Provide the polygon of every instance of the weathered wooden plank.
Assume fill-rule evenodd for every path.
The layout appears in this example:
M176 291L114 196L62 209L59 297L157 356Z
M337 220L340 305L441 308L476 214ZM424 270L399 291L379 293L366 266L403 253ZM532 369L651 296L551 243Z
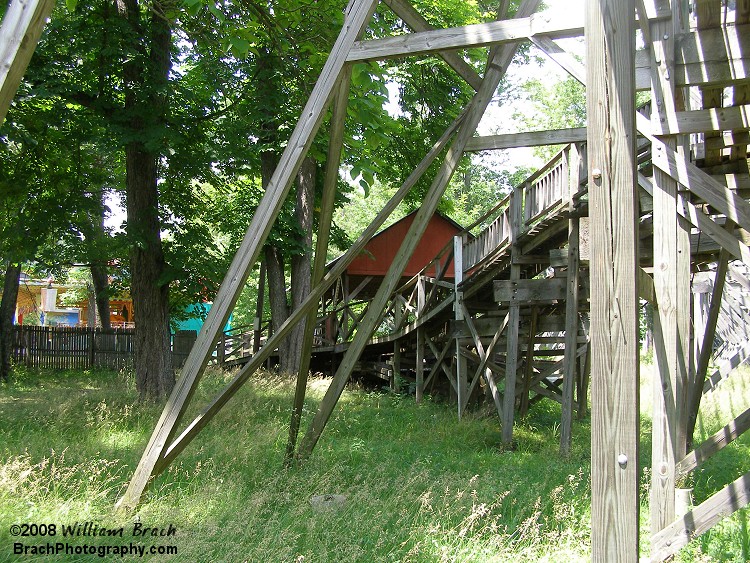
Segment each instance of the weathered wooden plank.
M682 207L676 180L656 167L654 171L653 218L654 229L653 244L653 265L654 291L658 300L658 306L654 311L654 334L657 349L662 352L656 354L657 369L652 382L653 393L652 436L652 463L650 501L651 531L655 534L675 519L675 461L685 452L685 432L680 417L684 417L685 397L688 386L690 302L690 252L689 229L680 221L678 208ZM652 28L652 110L651 123L658 134L675 133L681 112L674 83L675 38L678 32L678 13L674 11L673 21L655 23ZM652 143L652 151L660 146L680 151L678 158L684 159L683 148L678 148L678 141L674 136L661 138L659 145ZM669 7L669 2L663 2L664 7Z
M709 498L700 505L677 520L652 538L652 560L662 561L674 554L692 539L706 532L723 518L750 504L750 472L748 472Z
M421 325L417 330L416 356L415 363L415 374L416 378L415 399L417 403L421 403L424 390L424 375L425 343L425 328ZM418 280L417 290L418 294L417 299L417 322L419 322L425 311L425 290L424 279L420 277Z
M466 152L474 152L486 150L508 149L509 148L542 146L547 145L564 144L586 141L586 127L555 130L538 131L475 137L467 144Z
M737 174L714 174L710 175L711 179L720 185L724 186L733 191L738 193L738 195L744 199L748 196L748 191L750 191L750 175L746 173L739 173Z
M350 90L351 66L343 68L334 99L323 189L319 217L315 251L311 275L311 287L319 284L325 273L327 253L334 210L344 134L344 129ZM317 308L310 308L305 321L305 332L301 352L289 429L289 434L285 456L285 463L291 464L295 450L304 403L312 353L315 323L317 318Z
M736 145L745 145L750 144L750 134L746 131L735 132L733 131L723 131L720 135L704 141L705 149L721 149L730 147Z
M740 436L750 428L750 410L749 408L720 430L702 442L699 447L692 451L679 461L676 467L676 475L678 480L687 476L690 472Z
M720 363L711 375L706 381L702 392L707 393L713 389L724 379L729 376L733 369L737 367L745 361L750 355L750 343L746 343L740 347L733 355Z
M435 28L429 24L408 0L383 0L383 2L391 8L396 15L404 21L409 28L416 32L433 30ZM462 58L457 53L451 52L439 52L438 55L466 81L474 90L478 90L481 84L481 78L473 68Z
M530 38L533 44L564 69L568 71L575 79L582 83L585 81L585 71L576 58L561 47L549 36L536 36Z
M653 121L653 135L672 135L709 132L718 132L730 130L747 130L750 126L750 105L741 105L739 106L711 108L691 111L676 111L674 115L674 121L668 122Z
M706 322L696 364L694 380L692 381L689 389L687 409L687 435L688 447L693 445L693 435L698 416L698 412L703 394L703 388L706 382L709 363L711 358L718 320L722 305L722 298L728 270L729 254L726 250L722 249L719 258L708 313L706 317ZM727 228L732 229L731 222Z
M12 0L9 4L3 18L0 28L0 125L3 122L40 37L55 4L54 0Z
M463 262L463 236L453 236L455 282L454 293L454 317L457 324L463 323L465 316L465 308L463 303L464 297L460 286L463 280L464 267ZM455 338L455 371L457 398L457 410L458 418L461 419L468 400L467 386L468 370L466 359L461 354L462 344L460 338Z
M691 224L710 236L714 241L736 258L750 265L750 249L742 242L725 229L722 225L717 224L711 217L688 200L683 200L684 208L677 209ZM653 187L651 181L639 172L638 179L639 185L646 190L648 194L653 194Z
M576 173L570 183L569 191L571 195L569 202L569 208L571 215L568 222L569 226L568 243L567 270L568 277L565 284L566 316L565 347L561 421L560 452L563 456L569 455L572 439L572 422L574 406L573 402L577 368L576 354L578 337L579 317L579 220L576 214L572 194L577 191L578 177ZM578 170L578 162L574 161L572 168Z
M641 268L639 268L638 271L639 297L645 300L651 304L656 306L656 294L653 279L650 275Z
M581 14L575 11L569 11L566 15L553 18L548 14L536 14L530 17L518 18L452 28L419 32L381 39L357 42L352 49L348 58L349 62L371 61L441 52L446 50L508 44L537 35L546 35L554 39L581 36L583 31Z
M436 358L435 364L440 367L445 374L451 385L454 390L457 390L457 385L450 366L444 363L444 360L450 350L453 348L454 344L450 339L445 344L442 351L439 351L433 342L428 338L426 342L431 351ZM432 378L437 371L433 368L428 381Z
M497 411L500 420L503 420L503 411L501 395L495 383L493 374L488 370L485 369L491 355L499 341L502 334L508 326L509 318L509 314L506 314L493 336L492 340L489 344L477 371L477 374L483 374Z
M512 444L517 376L517 368L519 348L519 335L520 311L518 302L511 300L508 313L509 317L506 348L505 383L503 399L502 440L503 445L509 448ZM523 194L521 188L515 187L510 200L511 250L511 256L510 279L511 283L517 283L520 279L521 267L513 261L520 253L518 238L523 224L522 215Z
M634 1L588 0L586 6L588 152L589 188L591 228L591 320L592 362L592 557L595 562L626 561L638 562L639 557L639 427L638 400L639 392L637 254L637 212L635 134L635 73L633 55L635 50Z
M493 283L494 300L499 303L508 303L512 305L517 304L544 301L564 300L566 296L566 278L554 277L553 278L535 279L495 280Z
M667 173L694 194L708 203L744 229L750 231L750 205L730 189L721 185L694 165L679 157L675 151L653 136L651 141L654 145L653 165Z
M349 7L344 26L326 62L284 151L220 288L178 380L160 418L124 495L117 503L118 507L131 509L137 505L156 468L164 454L164 450L171 439L199 380L211 356L218 336L222 331L250 272L259 255L267 236L324 116L324 111L332 97L347 55L357 36L368 23L378 0L358 0Z

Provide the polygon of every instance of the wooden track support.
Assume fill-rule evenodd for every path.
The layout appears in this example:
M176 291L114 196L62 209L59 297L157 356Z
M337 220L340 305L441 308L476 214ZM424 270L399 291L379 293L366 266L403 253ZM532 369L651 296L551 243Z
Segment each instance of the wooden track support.
M634 61L635 41L634 0L586 0L588 157L591 234L591 328L592 358L592 557L595 562L637 562L639 558L639 399L639 367L637 266L637 209L635 135L635 74Z
M3 122L40 37L46 23L55 5L54 0L11 0L5 13L0 28L0 125Z
M511 301L509 308L509 317L506 347L505 382L503 398L502 442L505 447L512 447L516 394L516 375L518 360L519 341L520 307L518 303ZM517 259L521 252L517 241L522 223L522 217L523 195L521 189L516 188L511 196L510 205L511 245L511 264L510 279L512 284L520 279L520 265L518 265Z
M562 403L560 453L565 456L569 455L572 439L572 425L574 401L574 392L578 369L578 364L576 355L579 323L579 218L576 210L574 197L577 193L580 180L579 173L580 169L577 152L573 144L568 159L568 173L564 176L568 177L568 210L570 214L568 222L568 244L566 294L565 300L566 307L565 346Z
M372 333L382 316L386 303L396 286L439 201L459 162L466 144L473 134L502 77L505 73L518 47L518 43L511 43L499 48L491 48L488 67L480 89L470 103L466 115L446 156L407 234L370 306L333 379L298 449L298 458L305 459L311 454L331 415L344 389L353 368ZM540 0L524 0L515 17L526 17L536 10Z
M288 193L292 182L306 154L321 123L345 63L345 59L355 40L368 23L376 7L377 0L355 0L345 17L345 23L297 124L226 276L222 283L193 348L187 359L182 373L167 403L124 495L117 503L118 507L128 509L136 506L158 465L162 465L165 453L212 353L216 342L234 306L252 267L257 260L262 247Z
M462 334L457 333L455 340L455 373L457 404L457 412L459 420L462 418L465 407L468 402L467 390L468 384L468 364L465 356L461 354L462 346ZM454 284L454 316L457 326L461 326L465 321L466 313L464 303L464 297L463 292L460 286L463 280L463 237L457 236L454 239L454 267L455 273Z
M750 504L750 471L716 493L701 504L665 528L652 538L652 561L663 561L676 553L692 539L706 532L723 518Z
M335 205L336 193L344 134L344 128L350 90L351 66L347 65L343 71L333 103L333 111L323 190L311 282L312 286L318 285L325 274L326 261L330 232ZM314 329L317 318L317 308L311 308L305 321L305 332L302 346L289 431L289 436L285 456L285 463L290 464L293 459L305 397L313 345Z
M688 386L690 312L690 252L689 229L678 217L682 203L677 182L663 170L656 168L654 174L653 214L654 218L654 289L659 304L654 309L654 330L657 372L653 382L653 407L651 509L651 531L655 534L675 519L675 461L685 454L685 396ZM674 74L675 38L679 30L678 2L672 2L674 8L671 20L654 23L652 27L652 122L662 125L674 123L678 105L678 95L671 78ZM682 160L687 157L682 149L677 150L677 138L665 136L659 140ZM670 1L660 0L656 6L666 11L670 9ZM660 151L660 145L653 144L654 151Z

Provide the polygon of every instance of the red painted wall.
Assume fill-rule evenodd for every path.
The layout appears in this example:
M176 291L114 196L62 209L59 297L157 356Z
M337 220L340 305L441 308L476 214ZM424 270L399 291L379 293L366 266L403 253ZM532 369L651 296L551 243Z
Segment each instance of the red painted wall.
M385 276L392 261L413 222L415 214L412 213L375 236L367 245L364 253L353 260L346 272L351 276L358 275ZM439 215L434 215L430 221L427 228L403 274L407 278L417 274L431 261L460 230L456 225ZM446 276L452 279L454 275L453 261L450 262Z

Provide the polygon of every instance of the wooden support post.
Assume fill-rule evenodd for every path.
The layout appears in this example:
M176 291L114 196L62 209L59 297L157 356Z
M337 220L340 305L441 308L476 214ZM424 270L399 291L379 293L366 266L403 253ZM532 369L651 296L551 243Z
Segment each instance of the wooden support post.
M162 466L166 448L174 434L212 353L219 334L223 329L249 274L250 269L257 259L294 179L321 123L348 54L357 37L369 22L378 0L356 0L348 8L344 26L324 66L296 127L293 132L221 286L183 369L182 375L175 386L123 497L117 503L118 508L131 509L137 505L158 464Z
M637 256L638 240L635 135L635 35L634 0L587 0L586 21L587 69L588 165L591 230L592 444L592 559L596 562L637 562L639 558L639 391Z
M579 420L583 420L588 412L588 391L591 367L591 345L589 341L580 359L580 375L577 390L577 411Z
M726 516L750 504L750 471L717 492L697 507L672 523L658 534L652 538L652 561L663 561L673 555L694 538L706 532Z
M392 392L400 393L401 373L401 342L397 339L394 343L394 349L392 361L392 371L393 375L391 385Z
M55 5L54 0L11 0L3 17L0 29L0 125L3 122L46 23Z
M454 265L455 275L454 298L454 314L457 326L461 327L465 318L465 308L463 304L463 293L460 288L463 278L463 236L455 236L453 240L454 242ZM468 371L467 359L461 352L462 345L461 340L462 334L458 333L455 340L456 354L455 374L457 386L457 406L458 418L461 419L463 414L465 403L467 401Z
M217 345L217 364L220 369L224 367L226 351L226 335L223 331L219 338Z
M518 304L512 302L509 307L509 320L506 351L505 380L505 389L503 399L502 441L503 445L509 448L512 444L516 393L516 372L518 363L520 308ZM517 187L513 191L510 202L511 250L511 266L510 277L511 281L517 281L520 277L520 267L517 262L520 252L517 241L522 225L522 217L523 193L522 189Z
M424 370L425 348L425 330L424 326L417 327L416 357L415 374L416 378L415 399L417 403L421 403L424 391ZM419 275L417 290L417 309L416 322L419 322L424 311L425 305L425 282L423 277Z
M697 26L699 30L717 28L721 26L722 13L722 6L723 2L720 0L696 0L696 12ZM723 107L723 99L724 87L700 87L703 109ZM721 163L722 159L721 149L712 149L707 147L705 151L704 161L706 166L713 166ZM705 140L718 137L721 133L713 132L708 132L704 134Z
M687 426L686 433L687 439L686 452L692 450L694 432L698 413L703 393L703 389L711 356L718 318L721 308L721 302L727 274L729 254L726 250L722 249L719 259L707 317L699 354L696 364L695 377L691 385L687 410Z
M326 262L330 232L335 205L336 193L343 142L344 128L350 90L351 66L347 65L342 71L339 85L334 98L329 143L317 235L311 282L312 286L318 285L325 274ZM312 353L315 326L317 319L317 308L311 308L307 315L298 371L287 446L285 456L285 464L289 465L293 460L304 403Z
M529 395L531 386L531 382L533 378L533 364L535 340L537 329L538 307L534 306L531 311L531 315L529 331L529 337L527 342L526 363L524 373L523 390L520 396L519 415L522 419L528 414L529 404Z
M154 469L155 476L165 469L221 409L247 380L270 356L292 329L312 308L316 308L319 301L332 285L339 280L348 266L361 252L369 241L378 231L386 219L390 216L420 178L447 145L464 118L462 113L434 145L422 161L399 189L383 207L368 227L314 288L311 293L268 340L235 377L219 394L184 430L168 447ZM335 368L335 355L331 354L332 372Z
M253 326L253 345L252 352L253 354L257 353L261 346L263 315L265 299L265 282L266 270L265 263L263 260L260 265L255 316Z
M654 313L656 348L664 353L656 353L657 373L653 385L652 476L651 499L651 530L654 535L673 521L675 514L675 460L681 458L685 451L685 395L688 385L690 314L690 241L686 222L680 220L679 213L682 206L677 182L662 170L655 168L653 204L654 226L654 288L659 301ZM652 30L652 121L664 126L674 122L677 109L677 94L674 84L675 37L679 30L680 15L677 9L677 2L673 2L673 20L654 23ZM660 137L661 141L671 149L677 149L676 137ZM666 0L657 3L667 11L671 4ZM681 148L678 157L686 157Z
M570 452L572 437L573 400L577 371L577 357L579 320L578 301L579 271L579 219L576 212L572 195L578 186L578 176L576 172L570 186L569 219L566 297L565 353L564 357L560 449L561 455L567 456ZM577 171L579 167L577 161L570 169Z
M491 49L489 64L480 89L474 97L440 169L435 177L389 270L360 324L359 329L348 349L298 450L298 456L302 459L309 457L326 425L350 376L352 370L373 331L381 319L387 301L400 280L401 275L433 214L444 191L455 171L468 141L473 135L502 77L505 73L517 49L518 43L514 43ZM523 0L515 17L526 17L537 8L540 0Z

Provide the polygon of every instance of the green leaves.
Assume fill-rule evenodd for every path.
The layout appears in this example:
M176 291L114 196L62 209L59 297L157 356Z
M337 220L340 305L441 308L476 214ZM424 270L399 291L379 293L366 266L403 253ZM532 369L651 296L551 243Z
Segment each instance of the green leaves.
M203 0L183 0L183 4L185 8L189 15L194 17L199 14L204 5Z

